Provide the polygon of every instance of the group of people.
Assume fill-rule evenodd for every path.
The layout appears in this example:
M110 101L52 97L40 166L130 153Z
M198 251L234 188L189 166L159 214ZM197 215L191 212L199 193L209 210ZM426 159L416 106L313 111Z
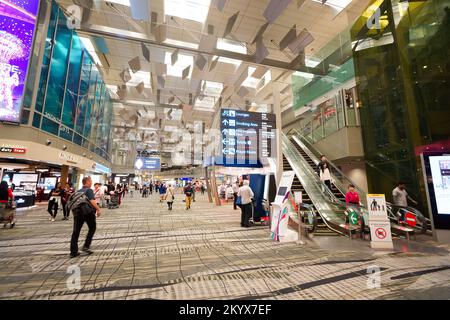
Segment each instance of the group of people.
M67 209L67 204L71 196L75 191L71 182L68 182L63 188L59 182L56 187L50 191L50 195L47 208L47 212L49 213L49 221L54 222L58 213L58 210L63 209L63 216L62 220L68 220L70 212ZM127 184L119 184L115 185L111 181L105 184L99 183L94 183L93 188L94 199L97 205L103 208L107 207L112 195L113 196L117 196L119 207L122 203L122 199L130 192ZM131 190L130 194L132 194Z

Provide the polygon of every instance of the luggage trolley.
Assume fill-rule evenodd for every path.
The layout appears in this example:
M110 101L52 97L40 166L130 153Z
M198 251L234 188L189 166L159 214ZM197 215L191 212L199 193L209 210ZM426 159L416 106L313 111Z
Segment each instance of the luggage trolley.
M0 203L0 222L1 224L2 222L5 229L9 223L11 229L14 228L16 222L15 218L16 214L16 207L14 201L12 204L4 203Z

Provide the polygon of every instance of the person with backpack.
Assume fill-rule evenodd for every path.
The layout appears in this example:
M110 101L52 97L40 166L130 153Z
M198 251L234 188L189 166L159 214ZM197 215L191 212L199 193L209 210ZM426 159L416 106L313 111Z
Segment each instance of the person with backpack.
M96 230L96 217L100 217L101 214L100 209L95 200L94 192L91 188L92 184L92 180L90 176L82 178L83 187L72 195L67 206L68 210L73 212L74 224L70 247L70 256L73 258L79 256L80 254L78 250L78 241L81 230L85 222L87 224L89 229L83 246L82 251L88 254L92 254L93 252L90 248L94 234Z
M192 184L190 181L184 188L184 193L186 197L185 202L186 206L186 210L189 210L191 205L192 200L193 190Z

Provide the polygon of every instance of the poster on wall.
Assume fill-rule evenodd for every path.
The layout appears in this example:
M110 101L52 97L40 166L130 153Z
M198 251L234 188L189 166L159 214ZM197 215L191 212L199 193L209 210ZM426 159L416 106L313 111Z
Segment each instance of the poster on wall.
M15 122L19 122L24 93L29 61L32 49L36 21L36 17L38 10L39 0L1 0L0 3L0 121Z

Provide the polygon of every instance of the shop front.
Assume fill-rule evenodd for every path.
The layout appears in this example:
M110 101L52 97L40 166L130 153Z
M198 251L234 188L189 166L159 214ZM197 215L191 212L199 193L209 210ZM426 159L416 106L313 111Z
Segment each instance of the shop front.
M12 188L18 208L33 206L37 202L48 200L51 190L55 188L60 182L63 185L68 182L77 183L77 179L86 172L93 172L102 176L108 168L97 164L93 161L84 157L68 152L33 142L29 141L11 141L0 139L0 176L3 181L7 181L8 185Z

